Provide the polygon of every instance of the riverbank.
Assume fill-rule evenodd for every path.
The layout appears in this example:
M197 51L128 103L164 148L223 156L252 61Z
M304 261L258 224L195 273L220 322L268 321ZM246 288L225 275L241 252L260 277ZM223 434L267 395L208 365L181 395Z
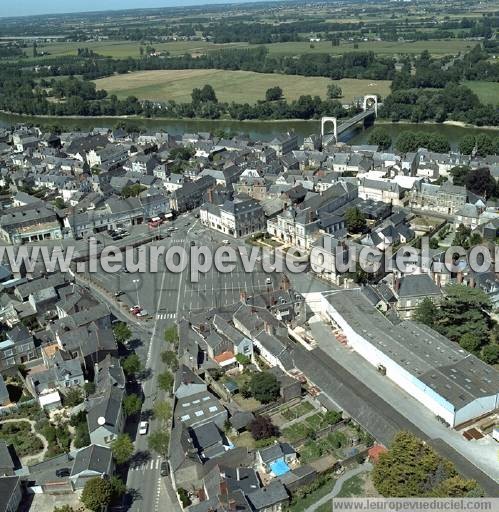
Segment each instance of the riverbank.
M67 117L18 115L0 112L0 127L10 127L17 124L48 125L57 125L62 131L89 131L95 128L114 128L119 121L127 121L146 131L165 131L173 135L181 135L185 133L206 132L214 132L223 129L234 135L248 136L253 140L268 141L289 131L294 131L297 135L300 142L306 137L312 134L320 135L320 120L270 120L266 121L252 120L241 121L225 119L212 120L206 119L148 118L140 116L92 117L79 116ZM394 141L405 131L423 131L429 133L437 133L447 138L453 151L458 149L460 139L466 135L491 134L491 129L484 127L473 127L454 122L438 123L405 123L401 122L395 123L385 119L377 119L375 125L366 129L360 124L341 135L340 141L352 144L364 144L368 142L370 133L375 126L382 126Z
M143 122L154 122L154 121L171 123L182 122L236 123L246 125L265 123L271 124L292 123L320 123L320 118L302 119L293 118L279 119L251 119L239 120L228 118L211 119L194 117L192 118L165 117L161 116L149 117L137 115L96 116L79 116L75 115L61 116L23 114L0 110L0 122L3 115L10 118L33 119L48 119L56 121L67 120L129 120ZM394 121L387 119L377 118L375 124L399 126L411 125L416 126L452 126L466 129L499 131L499 126L479 126L466 123L459 121L448 120L441 123L434 121L425 121L421 123L412 123L405 121Z

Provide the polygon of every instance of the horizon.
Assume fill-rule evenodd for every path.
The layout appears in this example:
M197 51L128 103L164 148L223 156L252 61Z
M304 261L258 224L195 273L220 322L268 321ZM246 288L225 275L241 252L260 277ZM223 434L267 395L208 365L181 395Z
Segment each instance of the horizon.
M74 8L69 9L68 3L63 0L49 0L42 4L33 0L27 0L20 5L8 5L0 6L0 18L11 18L52 15L81 14L96 12L121 11L144 9L155 9L181 7L189 7L229 4L260 3L266 0L189 0L185 1L179 0L143 0L138 6L136 0L109 0L102 9L102 2L98 0L78 1L73 4Z

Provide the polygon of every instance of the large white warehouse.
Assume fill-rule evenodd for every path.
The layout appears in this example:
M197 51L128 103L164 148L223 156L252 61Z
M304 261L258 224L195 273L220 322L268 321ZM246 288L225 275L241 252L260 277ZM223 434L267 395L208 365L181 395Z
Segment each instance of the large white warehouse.
M322 295L323 310L343 331L352 347L370 363L386 372L386 376L423 404L435 414L444 419L453 427L487 414L499 407L499 372L476 357L462 349L456 344L427 326L411 321L404 321L395 325L373 306L360 289L326 293Z

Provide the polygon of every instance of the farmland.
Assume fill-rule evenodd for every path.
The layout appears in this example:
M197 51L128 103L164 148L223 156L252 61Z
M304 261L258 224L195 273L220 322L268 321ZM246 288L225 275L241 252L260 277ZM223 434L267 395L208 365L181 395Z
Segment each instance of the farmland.
M270 54L279 55L298 55L312 53L326 53L336 55L357 51L372 51L379 55L391 56L405 54L418 54L427 49L434 57L442 57L446 55L453 55L467 51L474 46L476 42L457 39L452 40L408 41L404 42L376 41L360 42L356 43L352 42L343 42L338 46L332 46L330 41L323 41L311 43L307 42L298 42L276 43L265 45L269 50Z
M116 94L120 99L132 95L144 100L163 101L173 100L179 102L191 102L191 89L209 84L214 88L219 101L242 103L254 103L265 98L265 92L268 88L278 85L283 89L284 97L289 100L297 99L301 95L317 95L325 99L328 84L335 83L342 87L344 97L340 99L344 103L350 103L354 97L370 93L379 93L384 98L389 92L390 81L381 81L346 79L334 81L324 77L306 77L291 75L269 74L241 71L235 71L197 69L192 70L164 70L137 72L100 79L96 81L97 88L106 90L111 94Z
M344 41L339 46L332 46L330 41L274 43L263 45L268 48L271 55L282 55L289 56L306 54L323 53L334 55L339 55L349 52L360 51L373 51L380 55L392 56L403 54L420 54L423 50L427 50L436 57L441 57L467 51L474 46L475 42L458 39L451 40L415 41L399 42L377 41L360 42L356 43ZM42 60L48 57L76 55L78 48L87 48L100 55L115 58L140 57L140 43L131 41L110 40L108 41L62 42L40 44L38 49L39 54L46 53L37 58ZM173 41L171 42L155 42L150 45L158 52L168 52L171 56L189 54L195 56L222 49L233 48L253 48L259 46L241 42L218 44L202 41Z
M113 40L108 41L63 42L57 42L40 45L38 47L39 54L46 53L39 58L43 60L50 57L76 55L78 48L86 48L100 55L115 58L140 57L140 42ZM152 44L155 50L159 52L167 52L171 55L182 55L186 53L193 55L205 54L210 51L215 51L223 48L240 47L246 47L247 43L239 43L217 44L200 41L175 41L171 42L156 42Z
M477 81L467 81L463 83L472 90L479 98L481 102L485 104L499 105L499 83L495 82Z

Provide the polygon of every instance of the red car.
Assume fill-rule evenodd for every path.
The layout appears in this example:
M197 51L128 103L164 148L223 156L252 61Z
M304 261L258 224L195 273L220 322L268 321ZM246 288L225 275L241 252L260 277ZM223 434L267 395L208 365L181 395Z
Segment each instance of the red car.
M139 306L137 305L130 308L130 312L135 315L136 315L141 312L142 308Z

